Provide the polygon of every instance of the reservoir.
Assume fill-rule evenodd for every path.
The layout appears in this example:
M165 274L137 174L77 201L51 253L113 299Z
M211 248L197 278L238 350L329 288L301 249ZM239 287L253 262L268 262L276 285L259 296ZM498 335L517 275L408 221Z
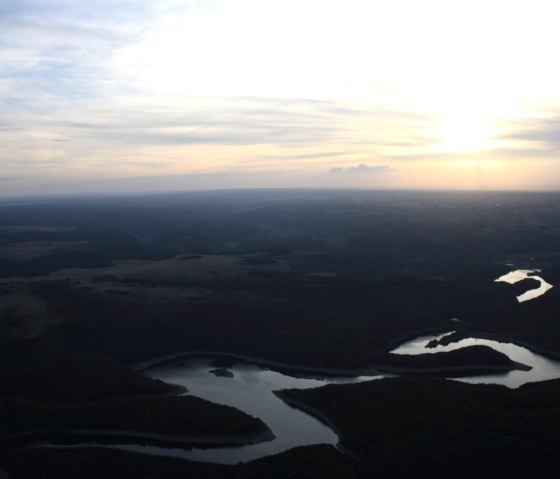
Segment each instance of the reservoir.
M113 447L141 453L178 457L190 460L225 464L236 464L283 452L294 447L317 444L329 444L337 447L339 438L333 429L312 415L288 405L273 392L285 389L307 389L332 384L354 383L383 378L387 375L336 378L330 377L298 377L269 369L254 363L233 360L233 364L227 369L228 374L213 374L215 357L194 356L175 360L153 366L144 371L147 376L170 383L185 386L189 394L220 404L231 406L260 419L269 427L275 437L270 441L239 446L196 448L167 447L132 443L107 445L92 441L63 447ZM560 378L560 362L545 357L515 344L488 339L466 338L448 345L427 346L430 341L440 339L454 332L435 335L423 335L402 344L390 352L396 354L419 354L453 350L472 345L485 345L504 353L513 360L531 366L531 371L516 370L479 376L455 377L452 379L470 383L492 383L514 388L529 382ZM38 446L56 446L52 442Z
M514 344L490 339L474 338L467 338L445 345L438 345L434 347L426 347L430 341L437 340L455 332L451 331L446 333L435 335L423 335L402 344L390 352L396 354L408 354L412 355L441 352L454 350L469 346L478 345L488 346L506 355L512 360L529 366L533 369L528 371L514 370L501 373L495 373L476 376L453 378L457 380L474 384L486 383L499 384L515 389L525 383L560 378L560 361L547 358L528 349Z
M337 445L338 437L332 429L314 417L290 406L275 395L274 391L293 388L306 389L332 384L360 382L382 378L387 375L369 376L358 376L351 378L317 378L297 377L264 368L260 365L241 362L233 364L229 369L234 377L217 376L211 373L214 358L189 357L183 360L154 366L144 371L148 376L170 383L183 385L189 389L188 393L210 401L231 406L263 420L275 435L275 439L258 444L232 447L197 449L166 448L159 446L150 446L129 444L117 446L132 451L152 454L176 456L192 460L230 464L249 461L268 455L279 453L298 446L317 444ZM437 335L425 335L406 342L391 351L395 354L419 354L453 350L472 345L485 345L504 353L513 360L531 366L531 371L516 370L479 376L455 377L452 379L470 383L492 383L514 388L529 382L560 378L560 362L552 360L511 343L488 339L472 338L463 339L457 342L432 348L426 347L430 341L439 339L452 333L452 331Z
M255 444L225 447L189 448L154 446L132 443L108 445L94 442L81 443L66 447L96 446L103 447L113 447L141 453L178 457L190 460L225 464L236 464L283 452L294 447L317 444L329 444L337 447L339 439L335 431L319 419L308 413L290 406L276 395L275 391L286 389L309 389L331 384L355 383L382 378L388 375L378 375L347 377L324 377L319 374L309 377L298 376L273 370L249 361L233 360L231 366L216 375L214 356L188 356L181 359L168 360L145 369L144 373L150 377L186 387L189 394L216 403L233 407L262 420L272 431L275 439ZM454 350L473 345L485 345L505 354L512 360L531 367L530 371L516 370L477 376L453 377L452 379L469 383L493 383L515 388L525 383L560 378L560 362L547 358L521 346L503 341L471 337L458 340L447 345L438 344L434 347L427 347L430 342L439 340L452 333L451 331L441 334L421 335L394 348L390 353L412 355L427 354ZM529 290L517 297L518 302L528 301L542 295L552 287L532 270L515 270L495 280L512 284L531 278L540 282L539 288ZM54 442L41 445L54 446Z
M273 440L244 446L187 449L133 444L124 444L112 446L136 452L179 457L191 460L226 464L235 464L282 452L295 447L316 444L329 444L336 446L338 442L338 436L332 429L313 416L290 406L273 393L285 389L307 389L335 383L349 383L384 377L380 376L361 376L350 378L319 378L296 377L264 368L259 365L239 362L227 369L233 374L233 378L212 374L214 357L189 357L185 359L152 367L145 371L146 375L169 383L182 385L188 388L188 394L217 403L234 407L250 415L260 418L271 430L275 437Z
M538 288L531 289L522 294L517 297L518 302L524 302L533 299L542 295L552 288L553 286L540 277L535 275L538 270L531 270L521 269L512 271L496 279L495 282L506 282L510 284L515 284L529 278L539 281L540 285Z

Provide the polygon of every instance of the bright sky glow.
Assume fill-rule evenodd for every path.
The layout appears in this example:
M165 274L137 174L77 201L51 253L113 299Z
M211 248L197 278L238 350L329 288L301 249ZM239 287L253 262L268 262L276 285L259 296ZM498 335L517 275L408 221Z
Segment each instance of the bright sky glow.
M560 54L559 3L554 0L417 1L325 0L0 0L0 196L64 192L246 187L328 186L385 188L560 189Z

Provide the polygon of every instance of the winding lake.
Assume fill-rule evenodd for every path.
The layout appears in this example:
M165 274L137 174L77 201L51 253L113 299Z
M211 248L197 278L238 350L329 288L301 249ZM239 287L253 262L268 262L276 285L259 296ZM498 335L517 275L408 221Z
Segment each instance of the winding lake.
M495 282L506 282L510 284L515 284L526 279L533 279L539 281L540 284L538 288L531 289L522 294L517 297L518 302L524 302L533 299L542 295L552 288L553 286L545 281L544 279L534 274L539 270L527 270L521 269L512 271L496 279Z
M191 460L227 464L235 464L283 452L294 447L316 444L338 445L338 436L332 429L314 417L290 406L275 395L274 391L293 388L305 389L323 386L327 384L360 382L386 377L385 375L371 376L359 376L351 378L320 378L296 377L246 362L236 362L228 369L234 377L219 376L209 372L215 368L213 357L188 357L148 368L144 373L150 377L187 387L189 394L217 403L231 406L263 420L275 435L273 440L251 445L229 447L187 448L142 445L133 443L109 445L92 442L77 443L75 447L89 446L112 447L148 454L179 457ZM453 331L437 335L423 335L402 344L390 352L397 354L419 354L453 350L472 345L486 345L504 353L513 360L531 366L531 371L515 370L498 374L494 373L482 376L456 377L451 379L472 383L495 383L514 388L528 382L560 378L560 362L549 359L514 344L487 339L470 338L446 345L439 345L433 348L426 347L430 341L444 337Z
M212 374L215 358L197 356L168 362L148 368L143 372L150 377L186 387L189 394L220 404L231 406L259 418L271 429L275 439L257 444L231 447L185 448L170 448L127 443L108 446L93 442L75 444L76 447L86 446L113 447L143 453L179 457L191 460L227 464L235 464L283 452L294 447L317 444L330 444L337 447L339 438L332 429L313 416L290 406L273 393L285 389L309 389L335 383L352 383L381 378L387 375L336 378L328 377L296 377L247 362L233 360L227 376ZM406 342L393 349L391 353L413 355L454 350L473 345L485 345L505 354L513 360L531 367L530 371L517 370L480 376L454 377L452 379L470 383L495 383L514 388L529 382L560 378L560 361L552 360L511 343L488 339L468 338L449 344L428 348L428 342L438 340L452 332L438 335L425 335ZM529 290L516 298L520 303L542 295L552 287L532 270L515 270L495 280L512 284L531 278L540 282L539 288ZM55 446L51 443L42 445Z
M216 367L211 364L215 358L189 357L183 360L152 367L145 371L146 375L170 383L182 385L188 388L188 394L217 403L234 407L253 416L260 418L271 430L275 436L273 440L251 445L229 447L199 448L188 449L130 444L118 444L110 446L136 452L179 457L192 460L225 464L235 464L282 452L295 447L316 444L329 444L336 446L339 440L337 434L329 427L314 417L288 405L272 392L284 389L307 389L335 383L351 383L380 378L385 376L361 376L350 378L318 378L294 377L253 364L239 362L227 369L233 373L233 377L218 376L209 372ZM80 445L95 445L94 442Z
M452 379L475 384L482 383L490 383L499 384L514 388L526 383L560 378L560 361L553 360L532 352L528 349L511 343L488 339L476 338L468 338L446 345L441 345L431 348L426 347L431 340L438 340L447 335L454 333L451 331L444 334L420 336L399 346L390 352L396 354L409 354L413 355L454 350L473 345L485 345L505 354L514 361L530 366L532 369L528 371L515 370L502 373L494 373L481 376L473 376L461 377Z

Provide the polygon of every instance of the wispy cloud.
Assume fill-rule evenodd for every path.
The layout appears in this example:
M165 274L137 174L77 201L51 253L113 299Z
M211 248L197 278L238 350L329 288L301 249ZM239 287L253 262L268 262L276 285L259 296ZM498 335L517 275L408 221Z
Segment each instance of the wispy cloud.
M34 111L34 107L23 108L19 116L6 123L6 129L25 131L29 134L18 135L17 139L22 145L30 146L38 141L37 135L29 135L30 131L44 132L39 137L58 142L73 142L67 148L77 149L87 147L83 142L96 141L100 145L117 149L125 147L211 145L279 145L283 147L321 147L320 152L296 152L284 156L305 158L338 156L350 150L323 151L323 145L340 144L348 147L356 144L355 153L377 147L417 147L434 141L421 131L432 121L429 117L412 115L408 112L360 108L358 112L347 102L311 102L305 99L280 100L273 98L248 99L214 98L182 100L178 106L149 105L108 108L104 106L80 104L77 108L69 102L59 106L54 116L47 116L42 110ZM400 129L398 138L386 130L392 125ZM368 130L363 132L362 122L367 122ZM272 155L279 159L282 155L277 153Z
M520 125L519 122L510 122L510 131L501 137L504 139L530 143L550 151L556 151L560 149L560 114L555 113L539 118L525 119Z
M337 175L341 174L345 175L364 174L372 174L383 173L395 170L387 165L368 165L363 163L356 166L350 167L334 167L330 169L330 172Z

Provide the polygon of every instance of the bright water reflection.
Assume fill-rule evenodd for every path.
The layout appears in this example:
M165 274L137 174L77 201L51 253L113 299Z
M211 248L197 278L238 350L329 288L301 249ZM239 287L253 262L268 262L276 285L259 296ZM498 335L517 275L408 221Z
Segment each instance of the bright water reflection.
M506 282L510 284L515 284L528 278L537 280L541 285L537 288L531 289L516 297L519 303L533 299L542 295L552 288L553 286L540 277L535 275L536 270L515 270L496 279L495 282Z
M451 333L443 333L445 334L420 336L403 344L390 352L397 354L420 354L456 350L467 346L478 345L488 346L507 355L512 360L532 367L531 371L523 371L517 370L500 373L487 374L483 376L475 376L452 378L461 381L471 383L490 383L501 384L512 388L516 388L525 383L560 378L560 361L553 360L532 352L526 348L510 343L478 338L467 338L448 345L439 345L434 348L426 348L427 344L433 340L437 340Z
M233 378L221 377L210 373L212 358L198 358L187 359L173 365L166 364L150 368L145 373L149 376L170 383L183 385L188 388L190 394L216 403L232 406L253 416L260 418L271 430L276 437L274 440L252 445L204 449L193 449L167 448L154 446L126 445L117 446L133 451L153 454L177 456L192 460L230 464L248 461L268 455L279 453L297 446L316 444L338 444L338 438L334 431L320 421L305 413L289 406L272 392L289 388L306 389L333 383L350 383L379 378L383 376L344 378L327 378L317 379L293 377L282 373L266 369L254 364L235 364L230 369L234 374Z

